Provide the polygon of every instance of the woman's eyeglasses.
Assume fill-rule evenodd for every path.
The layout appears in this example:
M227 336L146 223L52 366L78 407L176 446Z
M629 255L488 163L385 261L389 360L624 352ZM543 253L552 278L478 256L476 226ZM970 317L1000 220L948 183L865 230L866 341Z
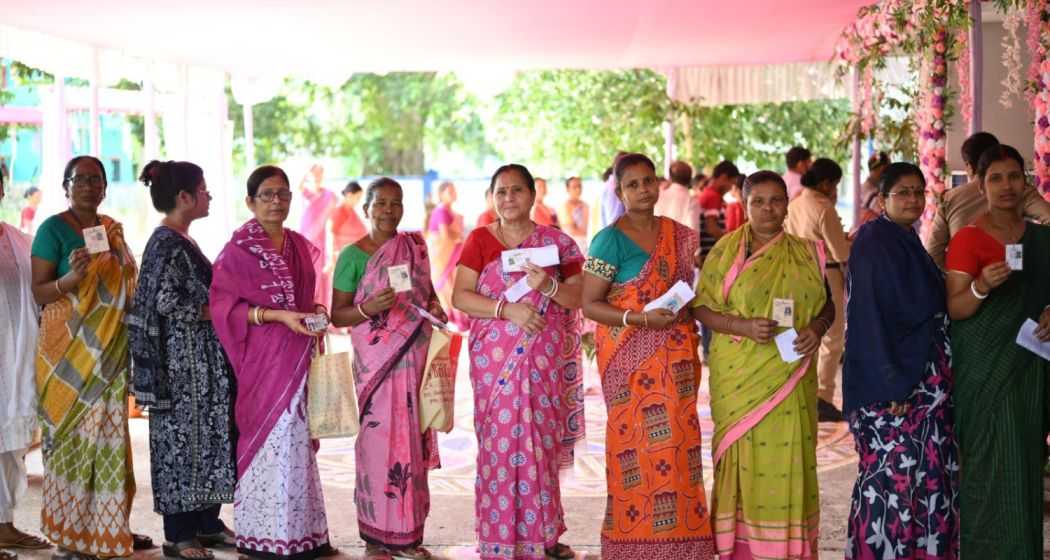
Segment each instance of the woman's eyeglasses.
M888 192L888 195L897 198L903 199L910 198L925 199L928 191L916 189L902 189L904 190Z
M289 190L282 190L278 191L266 191L258 193L255 198L263 202L270 203L276 198L283 202L287 202L291 200L293 192Z
M101 187L104 183L103 178L99 175L74 175L67 178L67 183L75 187L86 187L84 186Z

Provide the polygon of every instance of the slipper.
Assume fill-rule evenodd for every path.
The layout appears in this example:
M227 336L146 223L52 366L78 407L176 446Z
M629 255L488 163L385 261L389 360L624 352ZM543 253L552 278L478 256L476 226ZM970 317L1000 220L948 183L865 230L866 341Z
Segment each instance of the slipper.
M332 547L330 543L326 543L317 549L316 557L330 557L339 555L340 551L336 548Z
M545 550L545 557L556 560L570 560L575 558L576 556L575 552L568 546L558 542L553 548Z
M215 556L211 551L206 549L200 542L195 539L173 543L164 543L162 547L163 555L166 557L178 560L214 560ZM186 555L186 551L192 549L204 550L204 555Z
M425 548L421 546L410 548L390 551L390 555L396 558L404 558L412 560L429 560L432 558L432 554Z
M0 560L18 560L19 557L16 553L5 550L0 550Z
M367 544L365 550L364 560L392 560L392 553L384 547L372 544Z
M151 549L155 547L153 540L148 536L136 533L132 533L133 541L133 550L146 550Z
M0 542L0 548L7 548L31 550L39 550L51 548L51 544L47 541L35 536L23 533L14 541L10 542Z
M236 537L232 530L226 529L217 533L203 534L198 534L197 539L202 545L209 548L216 547L236 547Z

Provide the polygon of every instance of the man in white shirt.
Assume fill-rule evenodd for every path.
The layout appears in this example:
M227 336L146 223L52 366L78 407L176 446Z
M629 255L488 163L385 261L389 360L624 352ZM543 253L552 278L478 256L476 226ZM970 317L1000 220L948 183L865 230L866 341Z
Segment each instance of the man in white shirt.
M788 189L789 200L795 199L802 191L801 177L809 168L812 163L812 153L807 149L800 146L794 146L787 151L785 155L785 161L787 170L783 177Z
M692 168L688 163L681 161L674 161L669 168L669 176L671 184L660 192L658 200L654 208L655 215L668 217L695 230L699 228L699 203L689 187L692 177Z

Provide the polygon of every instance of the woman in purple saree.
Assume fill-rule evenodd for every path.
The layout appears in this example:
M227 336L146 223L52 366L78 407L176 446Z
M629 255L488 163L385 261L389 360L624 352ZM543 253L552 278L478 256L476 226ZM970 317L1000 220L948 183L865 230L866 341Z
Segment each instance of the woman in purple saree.
M355 443L356 475L355 498L360 536L366 543L366 560L387 560L392 557L420 559L430 558L429 552L421 546L429 506L428 470L440 466L435 433L419 431L419 394L432 332L432 324L419 313L423 308L440 320L446 319L431 285L429 261L425 243L419 234L396 232L403 214L403 191L395 180L383 177L372 182L365 192L364 212L371 223L370 234L343 249L338 259L334 281L332 318L335 327L351 326L357 399L361 412L361 429ZM411 285L410 291L395 292L390 276L399 274L405 264Z
M525 167L513 164L498 168L489 186L500 221L474 230L465 243L456 275L453 305L473 318L469 340L470 374L474 390L475 428L479 443L476 490L476 523L481 559L543 558L574 558L573 550L557 541L566 529L559 491L559 467L572 466L573 444L583 436L583 408L580 370L579 319L582 255L572 238L554 228L537 225L528 218L535 198L534 179ZM543 268L526 262L523 271L504 271L500 253L509 249L532 249L554 245L560 262ZM518 299L513 297L511 287L524 278L529 290Z
M292 195L286 174L278 167L262 166L249 176L247 204L256 217L237 229L216 260L210 294L212 322L233 367L238 387L235 405L235 419L239 434L236 453L237 478L234 500L236 542L239 553L256 558L305 560L334 553L329 542L324 504L315 455L316 443L310 439L306 417L306 379L317 338L301 324L303 318L319 309L314 300L315 280L314 263L321 253L301 235L283 227Z

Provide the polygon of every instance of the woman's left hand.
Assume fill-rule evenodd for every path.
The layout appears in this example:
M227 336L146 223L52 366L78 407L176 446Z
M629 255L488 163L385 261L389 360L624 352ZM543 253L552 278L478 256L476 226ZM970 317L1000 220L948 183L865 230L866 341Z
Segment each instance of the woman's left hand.
M1050 341L1050 306L1041 313L1039 321L1039 325L1035 331L1035 335L1040 341L1045 342Z
M800 331L792 346L796 352L805 356L809 356L816 352L819 348L822 336L817 334L810 325Z
M123 239L123 229L122 224L118 222L114 222L107 230L107 234L111 236L115 236L118 238Z
M447 323L448 319L447 315L441 306L440 302L436 299L432 299L429 304L427 309L429 313L437 318L442 322Z
M539 291L544 288L549 288L548 281L550 277L549 276L544 269L532 264L533 263L526 262L523 267L526 273L527 277L526 281L529 287L534 290Z

